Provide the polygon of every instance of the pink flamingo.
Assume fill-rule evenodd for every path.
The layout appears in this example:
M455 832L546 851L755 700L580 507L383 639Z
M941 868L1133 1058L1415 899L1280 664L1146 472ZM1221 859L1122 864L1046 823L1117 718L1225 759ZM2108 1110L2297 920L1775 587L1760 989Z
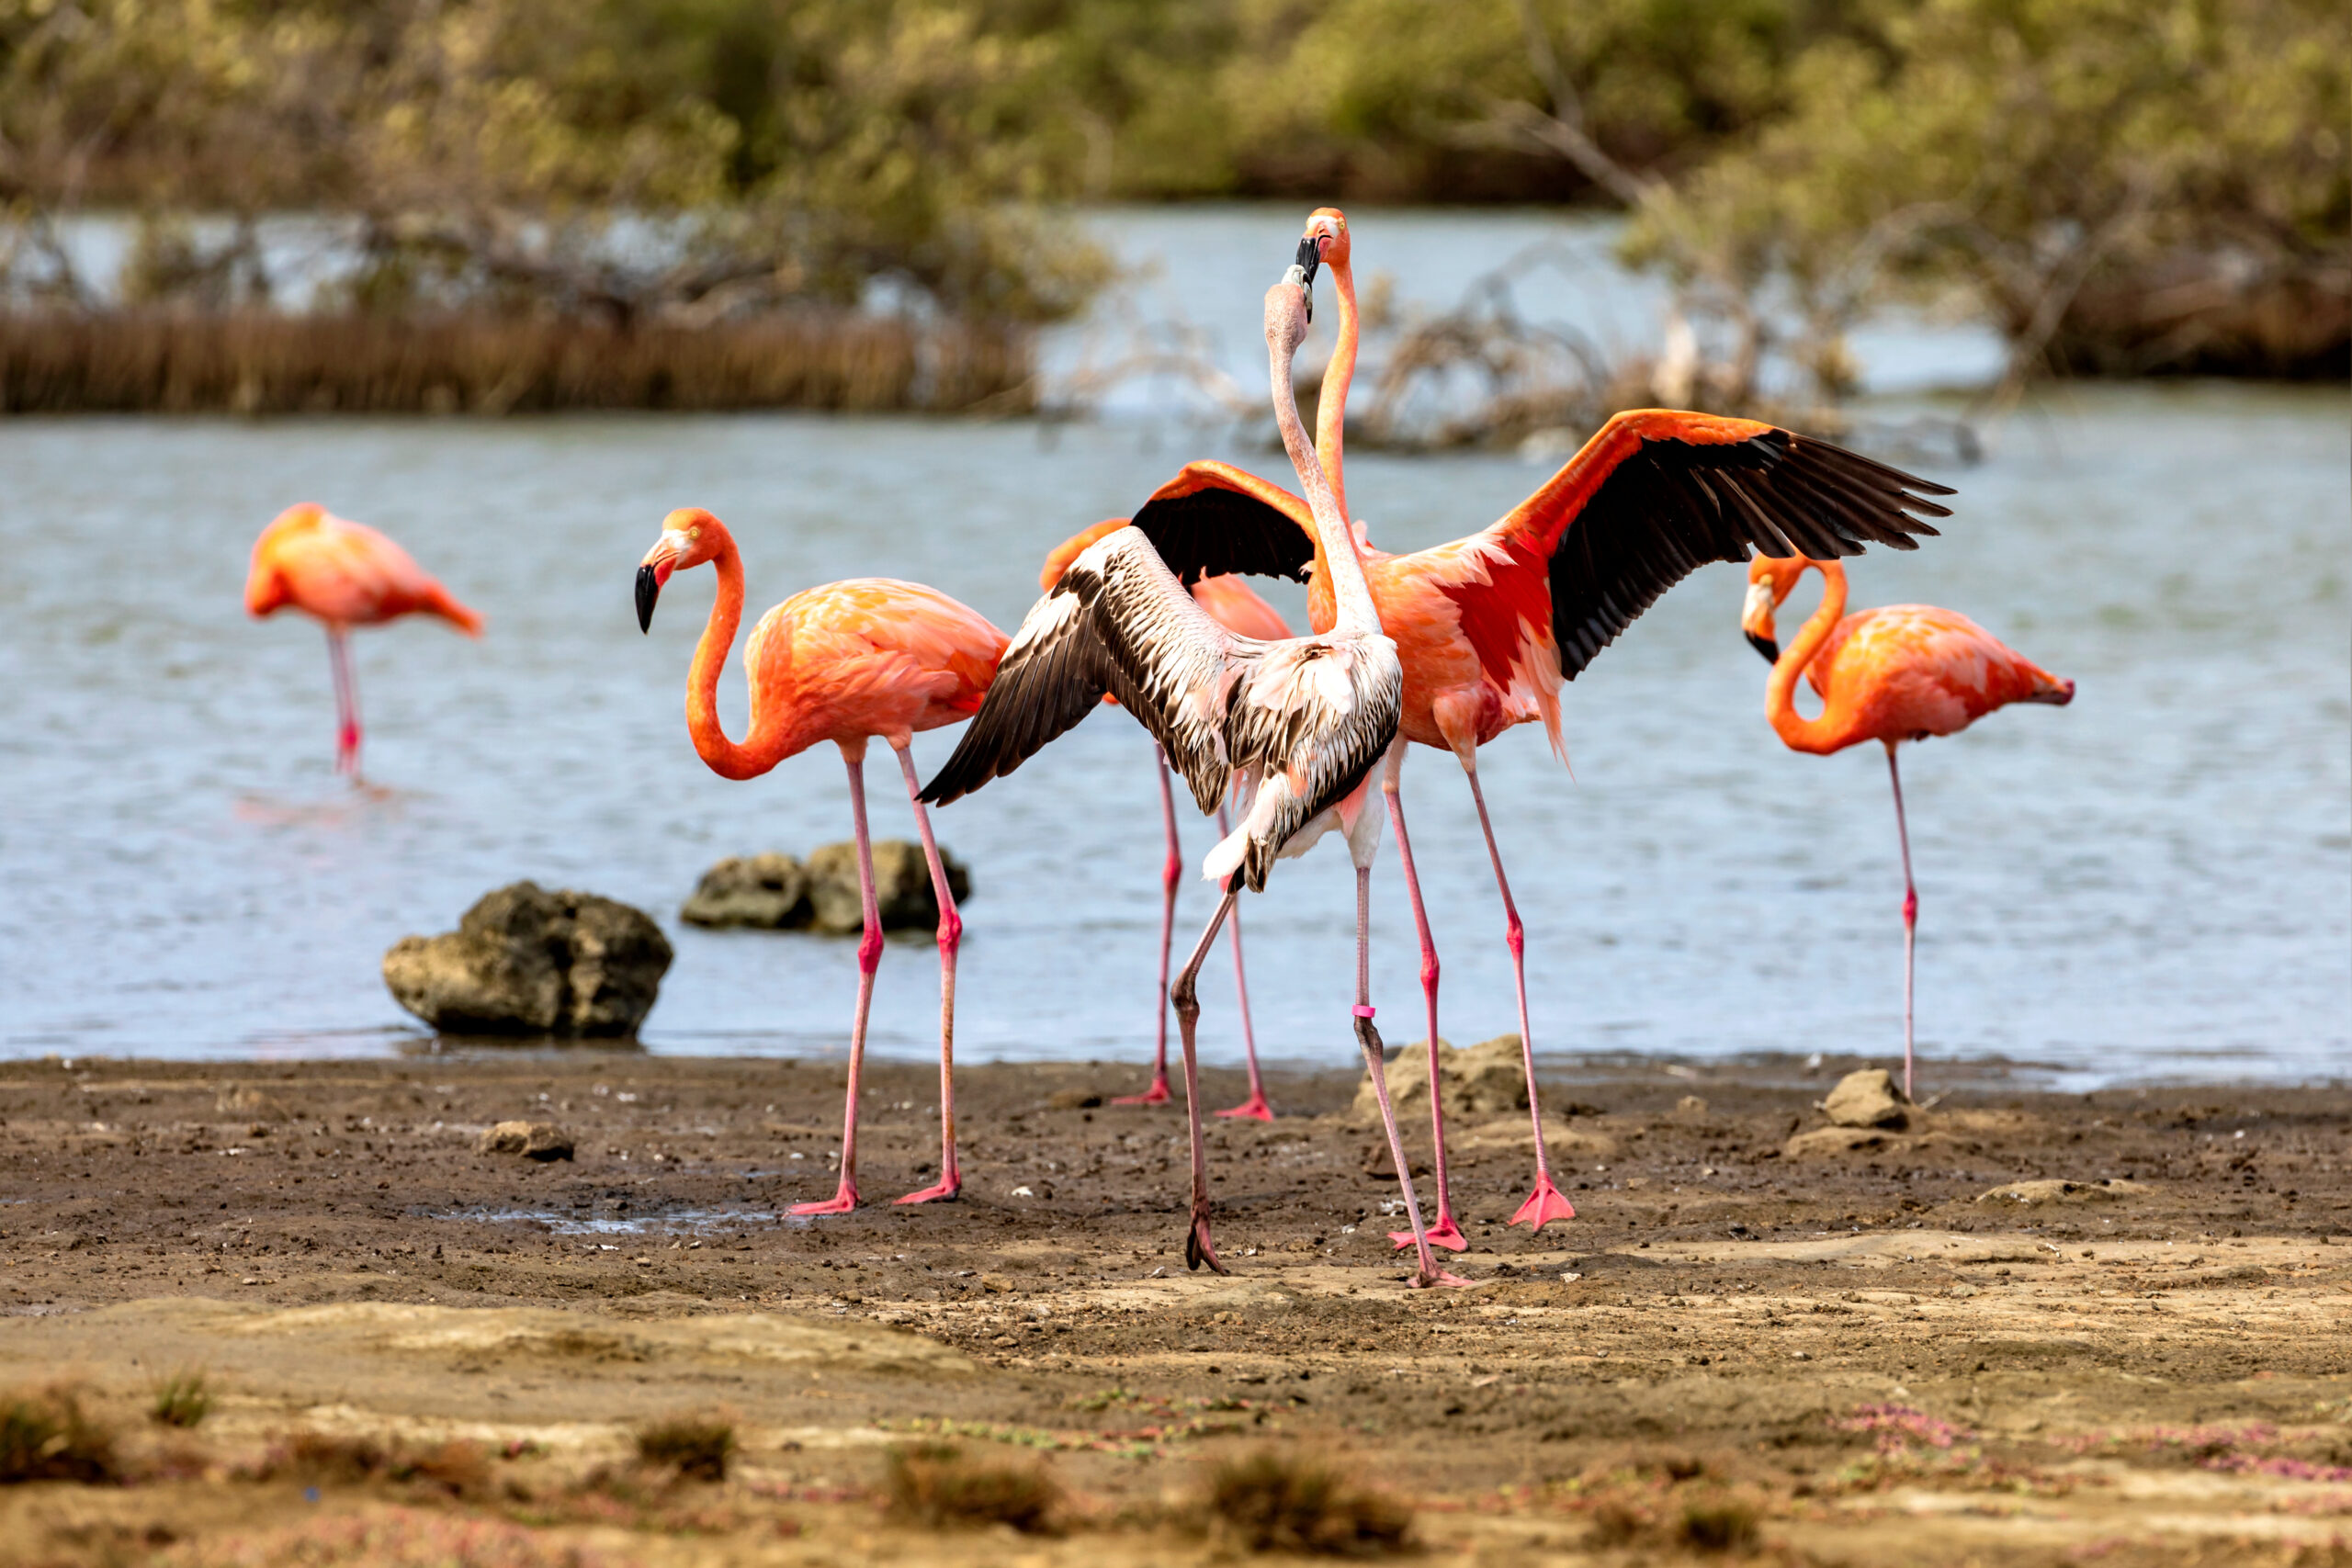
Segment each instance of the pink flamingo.
M846 1213L858 1203L855 1166L862 1059L875 976L883 945L867 822L862 768L869 738L879 736L897 752L941 912L936 936L941 965L941 1175L937 1183L896 1200L900 1204L955 1199L962 1186L956 1151L952 1061L956 961L962 925L922 802L910 750L911 734L962 721L980 706L1007 643L1003 635L978 613L927 586L888 579L853 579L806 590L771 609L753 628L745 649L752 722L743 743L729 739L717 715L715 689L741 618L745 587L740 554L729 530L707 510L672 511L636 574L636 602L641 629L648 629L659 593L673 573L711 561L718 571L718 593L690 668L686 701L687 726L696 751L713 771L731 780L754 778L810 746L829 739L840 749L847 772L864 916L838 1187L834 1199L794 1205L793 1214Z
M1917 905L1897 761L1898 744L1957 733L1985 715L2015 702L2067 705L2075 683L2043 671L1958 612L1919 604L1892 605L1844 615L1849 585L1839 562L1795 557L1753 558L1741 625L1749 641L1773 666L1767 688L1766 714L1776 734L1791 750L1825 756L1870 739L1883 743L1889 768L1905 880L1904 1088L1907 1098L1913 1091L1913 989ZM1820 571L1826 582L1821 603L1784 652L1776 642L1774 614L1807 569ZM1825 702L1821 715L1808 721L1795 712L1792 692L1802 673Z
M484 618L451 595L398 545L376 529L333 515L316 503L289 506L266 526L253 547L244 603L252 617L266 617L288 604L321 621L325 627L338 714L336 771L359 780L362 720L347 639L350 627L381 624L416 612L440 616L470 637L480 637Z
M1949 514L1922 495L1951 492L1851 452L1761 423L1676 411L1645 410L1616 414L1553 478L1500 521L1473 536L1403 556L1374 550L1357 522L1351 536L1383 627L1396 640L1406 679L1400 736L1454 755L1471 789L1506 917L1535 1150L1534 1187L1510 1221L1535 1228L1575 1213L1550 1173L1535 1079L1524 970L1524 933L1477 777L1476 750L1512 726L1541 721L1562 760L1557 694L1661 593L1705 561L1742 561L1752 548L1826 556L1857 553L1871 541L1906 550L1935 528L1909 513ZM1133 520L1179 577L1238 571L1307 581L1310 626L1335 624L1329 557L1306 503L1281 488L1221 462L1193 462L1153 495ZM1360 336L1346 219L1329 207L1311 214L1297 255L1307 275L1329 265L1340 302L1338 337L1318 403L1317 456L1344 513L1343 412ZM1438 961L1401 808L1402 745L1389 755L1383 783L1421 949L1438 1207L1431 1242L1458 1250L1467 1246L1451 1212L1437 1050Z
M1156 738L1205 813L1238 783L1251 801L1238 828L1208 853L1203 873L1222 884L1222 897L1170 991L1181 1031L1192 1156L1192 1200L1187 1263L1224 1271L1213 1247L1196 1069L1197 974L1243 886L1261 889L1275 860L1299 854L1334 827L1345 833L1357 871L1357 1037L1374 1082L1418 1249L1417 1285L1462 1282L1438 1269L1427 1243L1382 1068L1382 1048L1369 998L1368 913L1370 856L1377 842L1379 814L1367 808L1370 771L1395 740L1403 682L1395 642L1381 630L1351 536L1310 448L1292 392L1291 364L1306 329L1306 275L1297 265L1266 295L1265 329L1276 421L1305 490L1333 603L1333 630L1274 642L1241 637L1219 624L1190 595L1139 527L1115 528L1075 558L1052 591L1024 617L980 712L922 797L944 805L1012 771L1114 694Z
M1114 1105L1158 1105L1172 1099L1166 1068L1170 961L1177 893L1183 867L1170 770L1163 751L1159 754L1158 773L1166 849L1162 870L1163 902L1154 1068L1151 1083L1143 1093L1114 1098ZM1218 623L1238 635L1268 641L1287 639L1292 634L1281 616L1239 578L1220 575L1193 583L1192 595ZM1272 1121L1273 1113L1264 1093L1256 1051L1244 962L1240 916L1238 907L1231 917L1231 946L1250 1089L1244 1104L1214 1111L1216 1117ZM1073 559L1097 541L1126 525L1126 519L1111 519L1081 531L1049 551L1040 576L1041 590L1050 592ZM1216 814L1221 836L1231 832L1227 807L1221 800ZM1104 703L1115 705L1116 699L1105 694Z

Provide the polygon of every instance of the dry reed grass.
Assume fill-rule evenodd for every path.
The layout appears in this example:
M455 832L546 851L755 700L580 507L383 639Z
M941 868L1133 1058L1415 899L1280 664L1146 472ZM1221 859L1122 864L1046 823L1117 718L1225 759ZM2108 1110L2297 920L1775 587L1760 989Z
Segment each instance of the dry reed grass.
M0 413L154 412L497 414L588 409L701 412L781 408L864 412L967 410L984 401L1001 412L1025 408L1032 371L1030 342L1017 331L838 314L781 317L695 328L656 323L620 328L589 322L462 314L425 318L126 310L0 312Z
M891 1513L901 1519L934 1529L972 1528L1001 1524L1026 1535L1054 1533L1062 1502L1060 1488L1035 1463L1004 1463L967 1459L954 1446L922 1445L891 1450L888 1457L887 1488Z

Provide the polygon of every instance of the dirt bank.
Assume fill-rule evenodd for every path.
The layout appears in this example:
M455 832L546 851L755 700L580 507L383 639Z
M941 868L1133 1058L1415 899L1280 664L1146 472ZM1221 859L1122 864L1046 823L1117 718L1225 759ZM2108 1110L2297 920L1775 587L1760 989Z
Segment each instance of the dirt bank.
M1418 1293L1403 1286L1350 1075L1276 1077L1277 1122L1222 1125L1213 1140L1226 1279L1183 1270L1182 1112L1081 1103L1133 1086L1123 1069L999 1066L961 1075L966 1200L908 1211L887 1200L933 1179L935 1074L893 1066L871 1073L859 1213L809 1224L773 1216L832 1187L839 1067L590 1054L292 1066L17 1064L0 1077L0 1385L78 1382L134 1483L0 1487L0 1562L1190 1562L1214 1553L1191 1499L1207 1462L1272 1438L1329 1455L1416 1503L1423 1544L1476 1561L1675 1562L1728 1538L1733 1552L1818 1562L2352 1562L2352 1091L2217 1089L2068 1095L1966 1088L1867 1148L1791 1147L1833 1077L1644 1077L1557 1086L1555 1154L1580 1215L1535 1237L1502 1226L1528 1177L1522 1122L1461 1128L1455 1186L1476 1290ZM1062 1535L930 1534L879 1506L888 1447L944 1435L973 1459L1034 1460L1066 1490ZM609 1479L650 1418L723 1407L741 1444L729 1481L635 1490ZM432 1465L304 1471L285 1459L307 1431L419 1454L453 1438L480 1445L467 1477L437 1486ZM571 1162L475 1154L480 1131L510 1116L552 1120L577 1141ZM206 1368L216 1408L187 1432L145 1421L156 1378ZM1237 1075L1208 1075L1216 1104L1241 1097Z

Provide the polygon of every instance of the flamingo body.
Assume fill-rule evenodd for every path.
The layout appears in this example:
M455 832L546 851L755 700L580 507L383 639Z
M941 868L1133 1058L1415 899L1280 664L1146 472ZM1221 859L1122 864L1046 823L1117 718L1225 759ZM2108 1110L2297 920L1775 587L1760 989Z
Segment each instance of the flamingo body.
M401 547L376 529L335 516L316 503L300 503L285 510L265 528L253 548L244 596L248 615L262 619L288 605L317 618L325 628L338 712L336 770L359 781L361 726L356 682L348 649L348 630L421 613L443 618L471 637L480 636L484 621L427 573Z
M860 980L852 1030L839 1187L833 1199L794 1206L795 1214L840 1213L857 1207L856 1141L863 1052L882 937L870 849L862 766L869 739L879 736L895 750L910 795L941 915L937 936L941 963L941 1164L938 1182L897 1200L901 1203L954 1199L961 1185L956 1149L952 1059L956 964L962 924L918 787L910 750L912 734L967 719L982 705L1007 639L978 613L924 585L879 577L842 581L797 592L763 615L745 646L751 725L742 742L728 738L716 711L718 680L741 623L745 586L740 552L725 525L702 508L670 513L660 538L640 564L635 588L640 626L648 628L660 592L675 570L714 563L718 589L690 670L685 705L690 738L706 764L724 777L740 781L766 773L786 759L824 740L839 747L848 777L865 927L858 952Z
M1867 740L1880 741L1886 750L1905 881L1904 1092L1914 1089L1914 984L1918 900L1913 874L1897 755L1899 743L1957 733L1985 715L2015 702L2066 705L2075 695L2075 682L2053 675L2008 648L1962 614L1933 606L1905 604L1844 614L1849 586L1840 563L1796 557L1754 558L1741 626L1750 643L1773 664L1765 696L1768 720L1785 746L1801 752L1826 756ZM1823 600L1785 651L1777 645L1774 613L1807 569L1820 571L1826 581ZM1824 699L1821 715L1807 720L1794 710L1793 691L1801 673Z
M266 528L254 545L245 589L246 611L258 619L289 605L334 626L378 625L414 613L442 617L469 636L480 636L483 617L455 598L401 547L377 529L335 516L315 503L305 503L288 508Z

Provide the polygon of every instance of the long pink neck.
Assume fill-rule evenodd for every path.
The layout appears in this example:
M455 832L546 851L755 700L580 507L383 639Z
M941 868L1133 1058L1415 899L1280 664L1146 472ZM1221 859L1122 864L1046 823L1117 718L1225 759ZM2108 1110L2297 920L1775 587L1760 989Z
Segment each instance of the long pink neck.
M1849 588L1841 565L1834 559L1806 562L1825 577L1824 594L1815 611L1776 660L1767 683L1767 716L1775 732L1790 749L1817 753L1835 750L1844 742L1842 716L1835 711L1834 696L1826 702L1822 715L1809 721L1796 713L1793 704L1793 689L1844 614Z
M685 705L689 732L697 753L713 771L729 779L747 779L770 772L789 750L789 722L779 703L768 702L756 678L751 684L751 730L741 745L727 738L717 712L717 688L719 675L741 624L745 592L741 560L733 538L714 518L699 525L719 531L720 546L713 559L718 585L710 615L690 668Z
M1318 393L1316 446L1317 456L1343 519L1353 519L1347 507L1343 470L1344 420L1349 393L1357 362L1360 321L1350 260L1342 260L1329 266L1338 299L1338 323L1336 342Z

